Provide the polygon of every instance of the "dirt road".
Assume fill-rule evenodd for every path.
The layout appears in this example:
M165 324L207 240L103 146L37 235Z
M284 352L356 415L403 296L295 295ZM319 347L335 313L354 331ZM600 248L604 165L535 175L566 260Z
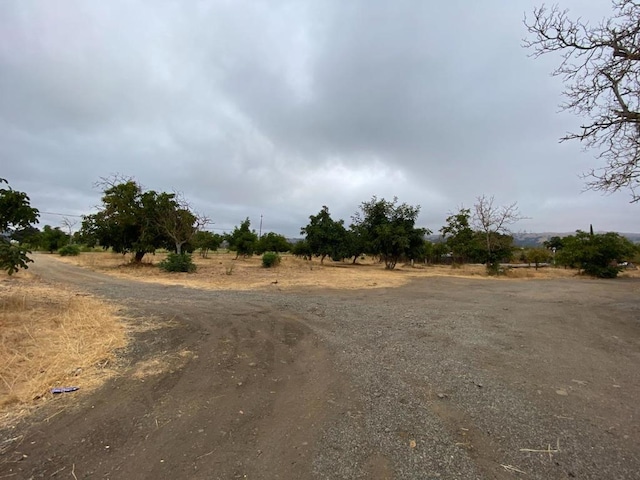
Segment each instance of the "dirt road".
M530 281L427 278L398 289L342 291L290 291L220 292L124 281L39 256L32 270L48 282L69 284L123 305L132 316L150 316L174 322L160 331L141 333L125 358L131 364L124 374L93 395L69 395L57 399L35 418L1 434L2 446L9 445L0 461L0 478L219 479L243 478L264 479L338 478L361 479L560 479L565 478L640 479L640 283L636 280L599 281L583 279Z

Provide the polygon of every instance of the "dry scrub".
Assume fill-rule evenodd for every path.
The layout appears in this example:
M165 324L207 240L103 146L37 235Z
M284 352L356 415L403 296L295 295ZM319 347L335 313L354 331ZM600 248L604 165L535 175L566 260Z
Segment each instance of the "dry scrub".
M369 258L360 261L356 265L328 260L322 266L316 258L311 262L288 255L283 255L282 262L277 268L263 268L259 256L235 259L234 253L213 253L206 259L194 254L193 258L198 268L195 274L162 272L156 265L165 258L165 254L147 255L141 265L134 266L126 256L106 252L82 253L76 257L56 257L63 261L79 265L108 274L142 281L167 284L179 284L197 288L224 290L247 290L265 288L327 288L344 289L389 288L402 286L415 278L446 276L492 280L564 278L577 276L576 270L559 268L527 268L509 269L500 277L488 277L484 265L465 265L453 267L448 265L398 265L394 271L385 270L384 265ZM623 276L638 276L638 271L623 274Z
M76 386L83 391L93 389L116 372L114 358L117 350L126 346L128 337L126 325L119 316L116 308L94 298L39 283L35 277L25 272L12 277L0 276L0 427L53 397L50 391L53 387Z

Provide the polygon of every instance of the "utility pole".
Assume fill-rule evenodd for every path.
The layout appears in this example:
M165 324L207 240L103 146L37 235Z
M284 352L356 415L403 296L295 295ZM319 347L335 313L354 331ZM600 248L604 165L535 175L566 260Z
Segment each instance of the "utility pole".
M261 237L262 226L263 220L263 215L261 214L260 218L259 235L259 240Z

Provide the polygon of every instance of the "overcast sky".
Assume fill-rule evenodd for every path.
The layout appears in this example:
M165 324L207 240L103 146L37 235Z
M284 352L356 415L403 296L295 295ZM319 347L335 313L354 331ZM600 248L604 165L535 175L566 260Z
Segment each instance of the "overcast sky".
M373 195L421 206L419 225L438 231L449 212L472 205L479 194L493 195L500 205L517 201L522 214L531 217L513 226L514 231L561 232L588 229L640 232L639 205L630 204L627 191L609 196L584 191L581 173L600 165L593 152L583 152L579 143L558 143L558 137L579 127L581 119L558 111L562 89L561 79L549 76L559 58L530 59L521 42L526 35L523 19L539 2L527 1L326 0L200 1L0 1L0 177L6 177L13 188L26 191L42 214L40 224L61 225L62 216L92 213L100 202L99 178L115 173L133 177L148 189L182 192L196 210L212 219L214 229L230 231L247 216L256 230L263 215L263 230L293 236L326 204L334 217L346 220ZM610 13L610 5L602 0L560 1L576 16L597 20Z

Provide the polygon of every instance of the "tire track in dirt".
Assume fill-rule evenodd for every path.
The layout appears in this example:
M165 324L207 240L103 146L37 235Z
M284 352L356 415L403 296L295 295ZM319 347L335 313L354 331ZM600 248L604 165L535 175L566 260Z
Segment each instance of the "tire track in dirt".
M77 478L296 478L403 479L602 478L637 479L640 468L638 416L640 340L640 281L571 279L547 281L515 281L436 278L415 281L401 288L357 291L305 289L286 291L222 292L136 282L103 276L39 255L34 270L50 282L75 283L82 289L124 305L130 313L174 321L162 330L138 334L127 357L132 368L95 395L59 397L0 460L0 473L18 478L69 478L71 468Z
M341 386L328 353L311 330L294 315L225 295L224 302L212 292L137 283L109 277L39 256L33 271L46 282L67 284L117 302L139 315L153 315L162 320L172 320L175 326L138 335L130 353L132 365L123 376L112 381L94 395L55 399L47 410L65 408L63 412L49 420L26 426L24 436L10 456L0 463L0 476L9 475L18 478L48 478L60 472L80 478L203 478L310 478L313 452L321 424L337 407L326 401L339 393ZM165 364L165 369L144 368L156 360Z

